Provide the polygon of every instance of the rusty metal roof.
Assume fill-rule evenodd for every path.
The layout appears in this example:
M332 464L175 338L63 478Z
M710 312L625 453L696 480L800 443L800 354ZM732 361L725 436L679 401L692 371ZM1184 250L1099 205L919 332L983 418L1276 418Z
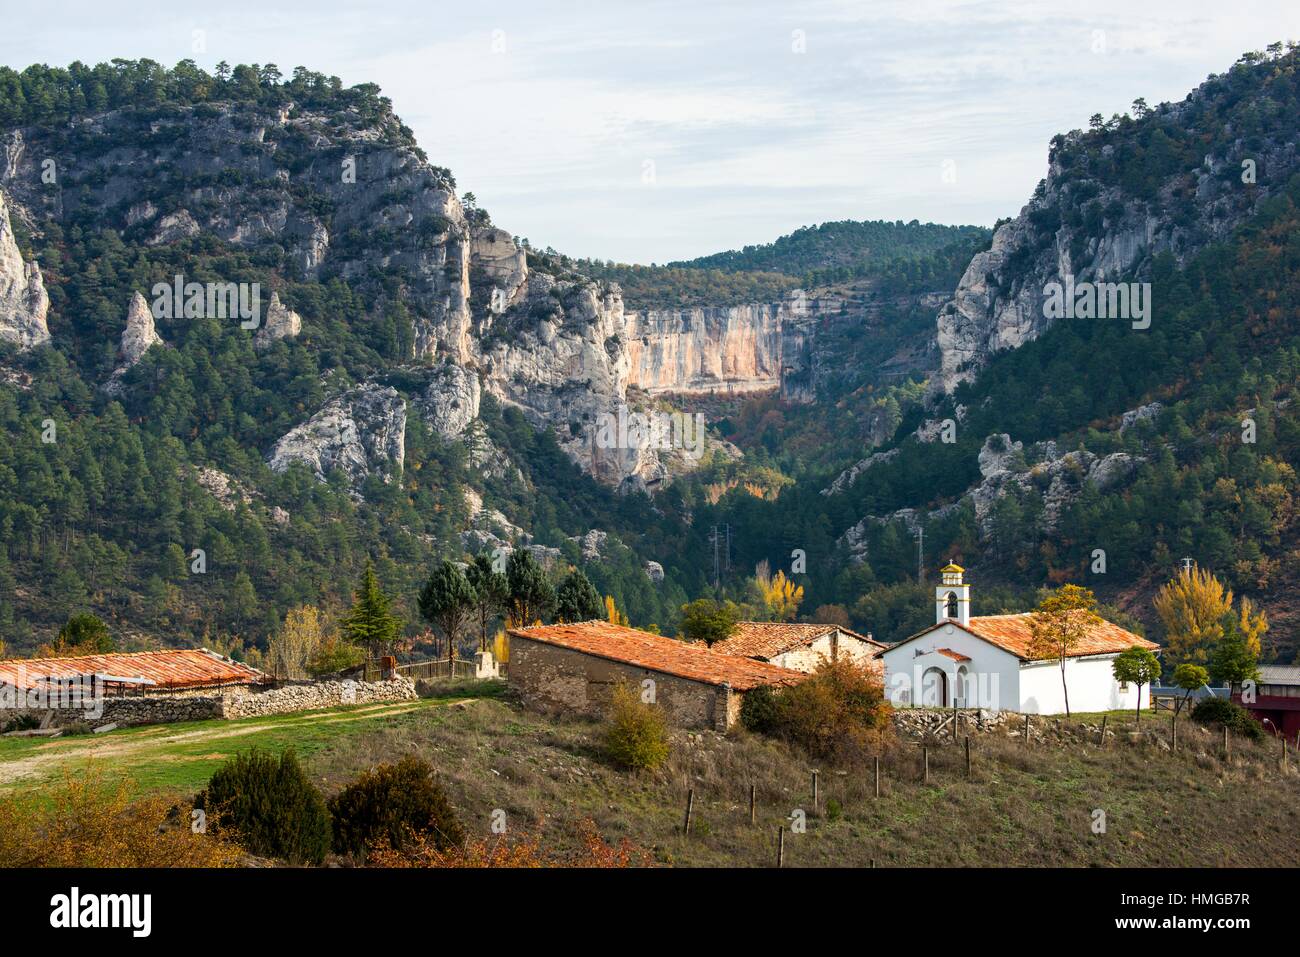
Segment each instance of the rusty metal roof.
M712 650L702 644L694 644L603 621L588 622L509 629L509 635L533 640L671 675L714 685L729 684L734 690L743 691L762 685L792 685L806 678L805 674L773 665Z
M959 662L968 662L972 660L969 656L960 653L948 648L938 648L937 653Z
M269 676L258 670L204 649L176 649L168 650L67 657L0 660L0 683L26 689L35 688L35 683L54 678L92 677L96 674L151 680L155 689L172 689L195 688L227 684L255 684L270 681Z
M713 651L750 658L769 659L796 648L805 646L837 630L872 646L876 649L883 649L884 645L842 626L833 624L737 621L733 634L711 646Z

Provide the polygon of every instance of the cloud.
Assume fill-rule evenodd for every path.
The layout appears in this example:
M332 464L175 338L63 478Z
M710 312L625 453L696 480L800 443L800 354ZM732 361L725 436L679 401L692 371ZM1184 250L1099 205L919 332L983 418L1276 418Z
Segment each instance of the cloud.
M1272 1L1240 0L1227 7L1207 0L1099 0L1088 5L1040 0L774 0L616 4L510 2L438 7L414 0L394 0L380 8L334 0L270 4L240 0L221 5L148 0L123 13L98 3L52 0L8 13L0 56L10 66L144 56L164 61L276 62L286 73L296 64L382 87L436 164L448 166L505 229L574 254L630 261L668 261L769 240L797 226L826 219L874 218L986 223L1017 212L1045 171L1047 142L1054 133L1085 125L1090 114L1124 111L1134 98L1180 99L1209 73L1224 71L1243 51L1300 33L1300 12ZM206 51L191 50L195 29L205 31ZM955 164L956 182L941 179L944 162Z

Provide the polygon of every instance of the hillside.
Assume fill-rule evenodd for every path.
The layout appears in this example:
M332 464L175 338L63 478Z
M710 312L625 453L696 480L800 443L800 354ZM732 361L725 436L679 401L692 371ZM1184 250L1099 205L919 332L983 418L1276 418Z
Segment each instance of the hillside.
M49 740L8 739L0 747L0 791L21 779L31 801L49 793L63 772L97 759L110 780L126 775L134 792L191 796L226 758L250 747L294 747L326 794L338 790L360 771L400 754L418 754L433 763L469 835L488 837L494 811L505 811L508 840L536 831L548 850L562 853L578 847L577 825L590 818L607 841L632 840L656 866L774 866L777 826L786 826L785 867L1095 866L1268 866L1297 849L1292 791L1297 770L1281 773L1275 746L1232 739L1232 756L1222 757L1218 736L1181 721L1178 753L1168 751L1168 722L1145 716L1146 740L1134 745L1127 738L1133 715L1109 715L1108 747L1100 749L1096 715L1050 721L1026 748L1016 729L972 737L972 778L966 778L963 747L945 738L930 742L930 781L922 782L921 738L901 738L882 758L882 795L875 799L870 768L821 772L818 807L813 806L808 758L779 743L738 731L728 734L674 732L669 762L653 773L630 775L609 765L601 753L601 725L586 720L545 717L520 709L507 699L461 694L385 707L115 731L101 736ZM687 789L695 790L692 834L680 833ZM756 824L749 824L749 786L756 788ZM792 833L792 814L806 814L806 832ZM1105 811L1105 833L1094 832L1097 809Z

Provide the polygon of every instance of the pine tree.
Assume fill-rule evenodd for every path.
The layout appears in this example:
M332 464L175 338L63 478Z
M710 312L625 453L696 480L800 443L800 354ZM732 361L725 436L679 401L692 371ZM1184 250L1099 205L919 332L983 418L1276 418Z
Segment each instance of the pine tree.
M434 571L418 595L418 606L422 616L442 633L447 642L449 662L454 662L457 642L463 629L472 619L475 613L477 596L459 566L445 559Z
M400 633L402 626L401 620L389 613L391 601L380 587L374 572L373 562L368 558L359 588L355 594L353 604L343 619L341 625L344 637L354 644L366 648L370 657L378 657L387 651Z
M578 622L600 619L605 610L599 593L584 573L580 569L576 569L561 582L557 591L555 617L558 622Z

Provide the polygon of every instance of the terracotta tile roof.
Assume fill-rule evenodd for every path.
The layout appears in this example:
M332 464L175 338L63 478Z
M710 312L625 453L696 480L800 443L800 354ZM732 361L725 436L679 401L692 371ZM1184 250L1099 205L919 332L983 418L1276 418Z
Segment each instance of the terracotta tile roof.
M270 680L266 674L246 665L226 659L205 649L182 649L55 658L0 660L0 683L27 689L50 677L68 678L96 674L115 677L142 678L152 681L151 689L173 689L202 687L224 684L245 684L260 683Z
M798 647L804 646L837 629L843 633L878 648L884 648L882 644L841 626L832 624L765 622L745 622L737 622L733 635L711 646L713 651L740 657L769 659Z
M694 644L628 627L613 625L602 620L570 624L534 626L509 630L510 635L554 645L651 670L714 685L730 684L733 689L743 691L762 685L791 685L808 677L802 673L761 662L712 650L702 644Z
M968 656L957 652L948 648L939 648L936 653L946 656L955 661L963 662L973 660Z
M968 631L1026 660L1030 660L1029 647L1032 637L1030 613L971 617ZM1119 653L1135 645L1154 650L1158 645L1103 619L1092 627L1072 651L1071 657Z

